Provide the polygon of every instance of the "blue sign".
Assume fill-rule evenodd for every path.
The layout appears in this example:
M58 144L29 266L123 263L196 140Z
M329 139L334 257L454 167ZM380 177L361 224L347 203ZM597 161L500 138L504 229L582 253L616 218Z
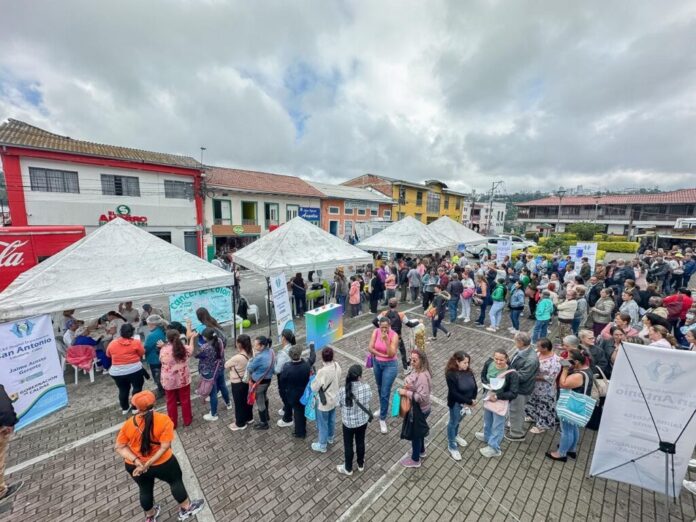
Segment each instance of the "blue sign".
M206 308L215 319L220 323L231 321L233 320L232 311L231 290L225 287L211 289L194 291L174 294L169 297L171 320L179 322L185 326L187 319L191 319L192 327L200 332L204 327L198 320L195 312L198 308L202 307Z
M320 221L320 208L312 207L299 207L298 216L303 218L309 221Z

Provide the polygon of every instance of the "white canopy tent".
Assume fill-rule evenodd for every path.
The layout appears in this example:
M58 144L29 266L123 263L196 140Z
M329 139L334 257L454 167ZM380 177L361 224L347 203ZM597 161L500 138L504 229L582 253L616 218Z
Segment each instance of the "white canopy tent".
M372 256L321 229L302 218L296 217L247 246L234 253L234 262L266 277L282 272L289 276L293 276L298 272L307 272L313 270L329 271L341 266L365 265L373 262Z
M457 242L446 236L435 232L413 217L407 216L374 235L360 242L356 246L364 250L371 251L420 255L430 254L434 252L442 252L455 249Z
M463 243L476 243L486 241L486 238L482 235L455 221L447 216L442 216L435 221L429 224L428 228L440 235L450 238L458 244Z
M235 276L121 219L117 218L50 258L22 274L0 294L0 322L68 309L100 307L126 301L136 301L157 296L233 285Z

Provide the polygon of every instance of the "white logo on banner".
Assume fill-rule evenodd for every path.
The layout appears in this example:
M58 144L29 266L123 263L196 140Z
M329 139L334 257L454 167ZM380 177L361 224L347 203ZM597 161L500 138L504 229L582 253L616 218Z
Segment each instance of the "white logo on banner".
M0 267L14 267L22 265L24 262L24 252L17 250L29 243L26 241L16 240L10 243L0 241L0 260Z

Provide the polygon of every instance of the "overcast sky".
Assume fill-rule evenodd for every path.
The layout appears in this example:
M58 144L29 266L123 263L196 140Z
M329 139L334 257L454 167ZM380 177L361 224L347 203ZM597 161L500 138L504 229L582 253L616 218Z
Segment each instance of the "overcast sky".
M325 182L338 182L368 172L415 181L438 178L458 190L486 190L494 180L504 180L506 191L582 186L595 190L622 187L658 186L665 189L696 186L696 2L692 1L442 1L223 1L209 0L30 1L0 0L0 119L15 118L76 138L199 157L199 146L208 147L203 160L210 164L291 174Z

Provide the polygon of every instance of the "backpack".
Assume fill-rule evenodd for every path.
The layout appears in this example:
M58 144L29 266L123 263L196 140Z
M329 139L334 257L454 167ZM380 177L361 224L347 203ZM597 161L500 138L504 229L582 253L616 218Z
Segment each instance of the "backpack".
M391 309L387 311L386 316L390 320L391 328L399 335L401 335L402 329L402 321L400 315L397 311Z
M682 309L683 303L683 295L680 294L677 300L664 304L664 305L668 312L668 319L676 319L680 317Z

